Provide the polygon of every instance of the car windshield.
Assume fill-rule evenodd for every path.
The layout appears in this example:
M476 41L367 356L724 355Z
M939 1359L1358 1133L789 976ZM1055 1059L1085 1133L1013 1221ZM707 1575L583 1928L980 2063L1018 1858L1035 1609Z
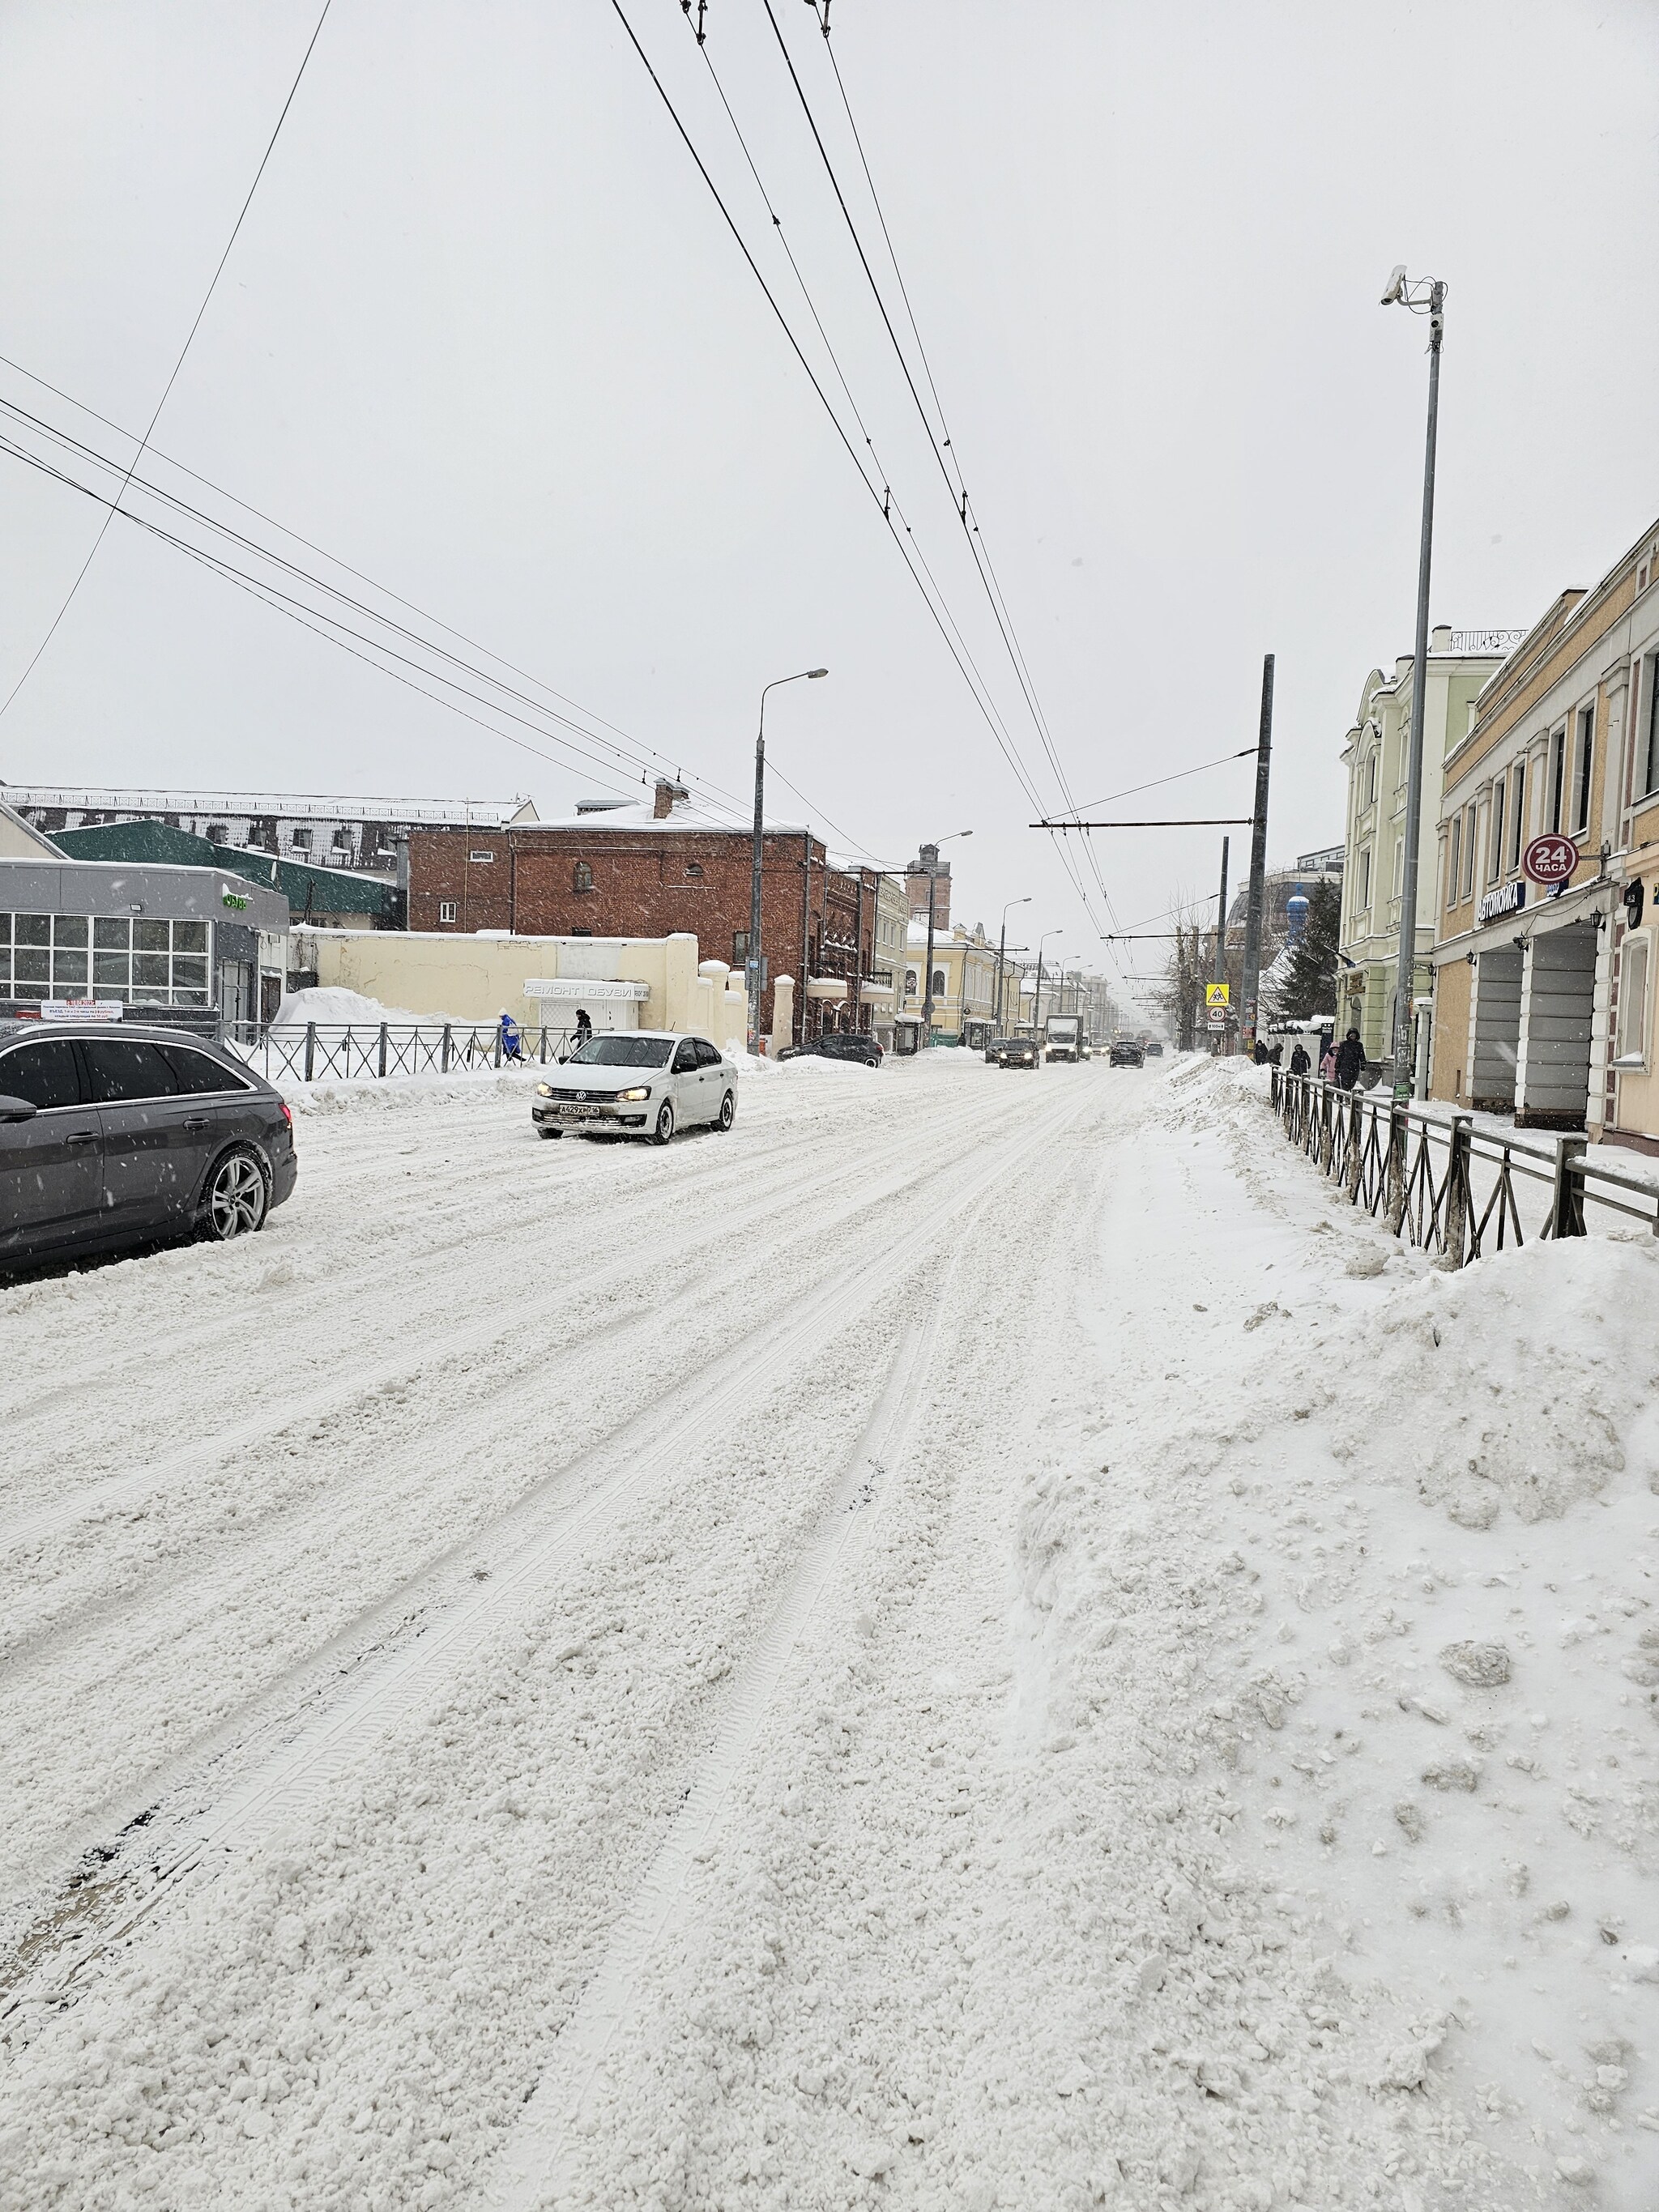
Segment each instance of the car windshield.
M662 1067L667 1066L673 1042L668 1038L632 1036L623 1032L591 1036L572 1056L568 1065L623 1066Z
M998 1039L993 1049L1004 1050L1030 1049L1030 1041L1016 1037Z

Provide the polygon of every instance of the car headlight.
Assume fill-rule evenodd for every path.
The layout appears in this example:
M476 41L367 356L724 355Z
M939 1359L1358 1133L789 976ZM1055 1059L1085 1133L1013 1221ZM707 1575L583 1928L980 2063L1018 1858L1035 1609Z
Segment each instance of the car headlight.
M621 1101L630 1103L635 1103L646 1100L650 1097L650 1086L635 1086L622 1091L618 1095Z
M552 1086L545 1082L538 1082L536 1087L537 1095L544 1097L551 1097L556 1095Z

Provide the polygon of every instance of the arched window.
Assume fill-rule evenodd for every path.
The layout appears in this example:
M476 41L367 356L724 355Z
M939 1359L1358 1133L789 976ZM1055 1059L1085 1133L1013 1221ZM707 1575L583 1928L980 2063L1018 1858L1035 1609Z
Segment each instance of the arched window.
M914 969L907 969L905 975L905 994L907 998L916 996L919 986L919 972Z
M1368 787L1367 803L1375 803L1378 794L1380 750L1373 747L1369 756L1367 769Z
M933 971L933 994L936 999L945 995L946 984L945 971L937 969Z
M584 860L579 860L575 863L573 873L573 890L579 893L591 891L593 885L593 876L591 866Z
M690 862L686 865L685 875L688 879L701 880L703 877L704 872L701 863Z

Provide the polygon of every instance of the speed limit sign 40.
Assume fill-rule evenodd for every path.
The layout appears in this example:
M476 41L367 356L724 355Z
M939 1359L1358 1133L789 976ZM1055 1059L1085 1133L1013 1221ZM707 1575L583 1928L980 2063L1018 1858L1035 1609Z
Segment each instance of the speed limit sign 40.
M1572 875L1579 857L1574 840L1559 833L1551 832L1536 836L1527 847L1522 860L1524 874L1540 886L1551 887L1565 883Z

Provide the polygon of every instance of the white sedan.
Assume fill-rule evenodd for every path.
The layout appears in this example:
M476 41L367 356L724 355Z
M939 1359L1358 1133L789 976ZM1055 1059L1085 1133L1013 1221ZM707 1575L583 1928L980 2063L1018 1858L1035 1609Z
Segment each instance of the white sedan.
M568 1129L647 1136L660 1146L669 1143L678 1127L702 1125L729 1131L735 1118L737 1067L711 1041L693 1033L622 1030L592 1035L563 1065L550 1068L538 1085L531 1118L540 1137L558 1138Z

